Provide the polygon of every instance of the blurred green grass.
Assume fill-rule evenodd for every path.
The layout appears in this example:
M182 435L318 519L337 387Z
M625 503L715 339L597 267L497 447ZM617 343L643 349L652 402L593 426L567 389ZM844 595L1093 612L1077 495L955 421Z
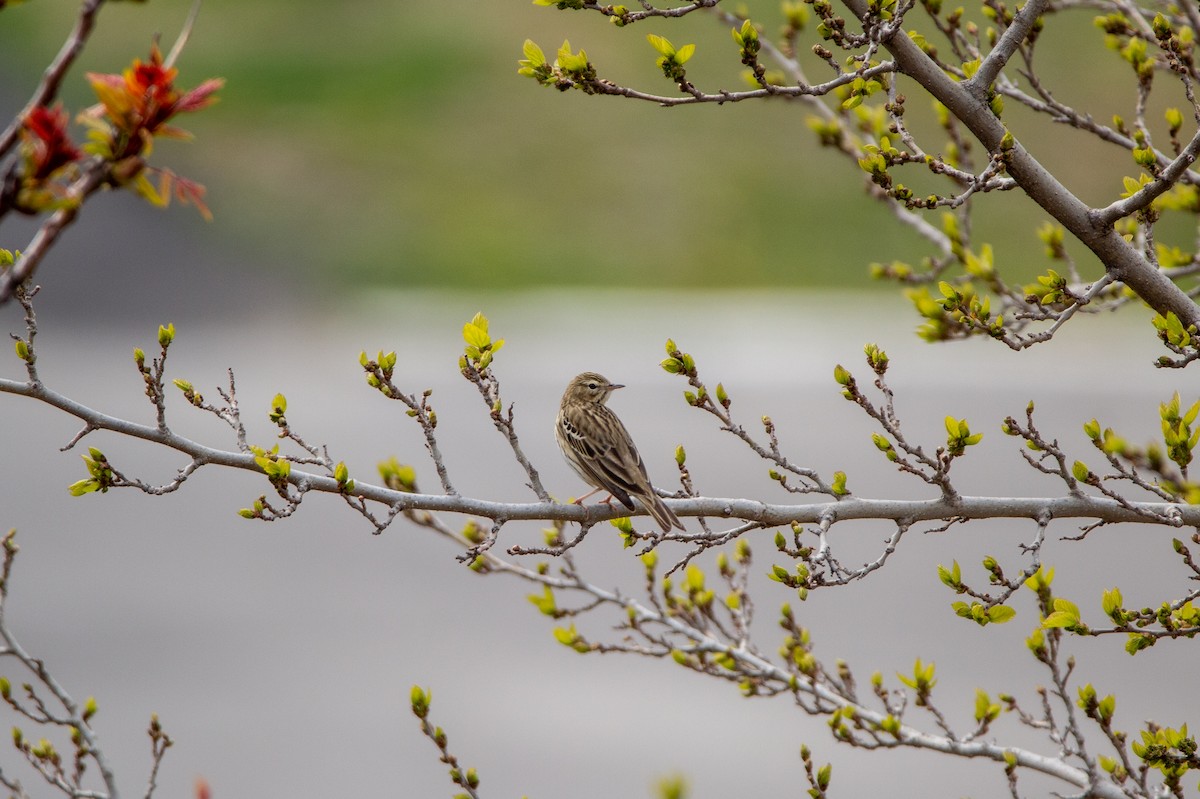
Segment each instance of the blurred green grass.
M688 73L705 88L741 88L740 66L725 26L705 14L617 29L596 15L533 6L528 0L330 3L313 0L208 0L180 65L184 87L214 75L228 79L219 105L182 122L197 135L193 144L163 143L154 160L208 186L214 234L233 247L267 248L298 277L318 287L425 286L501 289L535 285L700 288L771 286L818 287L870 285L866 267L871 261L919 260L928 249L866 193L860 172L849 162L817 146L800 103L777 102L663 109L650 104L547 90L515 74L523 40L530 36L551 55L564 38L585 49L604 77L669 95L673 88L655 69L647 32L699 45ZM153 3L110 3L63 97L73 109L91 103L83 71L118 71L160 31L167 50L190 7L189 0L159 0ZM17 96L25 96L69 28L77 4L34 2L0 12L0 42ZM1034 232L1043 215L1015 192L985 199L977 230L997 239L998 256L1022 262L1026 276L1045 268ZM1086 16L1069 22L1083 33L1044 50L1068 70L1085 58L1092 86L1097 63L1110 60ZM1022 140L1051 159L1128 157L1111 148L1096 154L1064 140L1063 129L1037 122L1045 132ZM1101 200L1119 190L1119 182L1096 183L1095 170L1082 169L1078 189ZM760 0L745 5L771 28L780 23L777 3ZM1079 89L1088 103L1106 97L1104 84ZM914 97L909 106L928 116L928 101Z

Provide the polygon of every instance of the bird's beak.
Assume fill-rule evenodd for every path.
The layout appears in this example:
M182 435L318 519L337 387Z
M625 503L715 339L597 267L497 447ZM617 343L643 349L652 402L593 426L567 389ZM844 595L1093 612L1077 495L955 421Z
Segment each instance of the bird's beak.
M626 387L624 384L610 384L609 387L610 390L620 389Z

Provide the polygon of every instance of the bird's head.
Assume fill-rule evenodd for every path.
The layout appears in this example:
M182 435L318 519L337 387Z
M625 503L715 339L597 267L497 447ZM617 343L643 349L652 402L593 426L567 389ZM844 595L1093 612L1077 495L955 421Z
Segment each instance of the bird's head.
M582 402L605 403L613 391L625 387L621 384L614 384L600 374L593 372L585 372L576 376L568 386L564 398Z

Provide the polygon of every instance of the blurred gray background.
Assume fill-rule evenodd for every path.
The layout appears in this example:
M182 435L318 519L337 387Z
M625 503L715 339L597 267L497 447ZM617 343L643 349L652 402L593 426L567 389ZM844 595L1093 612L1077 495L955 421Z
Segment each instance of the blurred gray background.
M556 450L550 428L565 381L587 368L630 386L613 399L659 484L672 487L674 445L685 444L696 485L706 494L787 501L756 458L682 401L683 382L657 368L667 336L694 355L710 385L723 381L748 429L765 413L775 418L788 457L827 475L842 469L860 496L927 498L929 488L895 473L870 443L870 422L841 396L831 371L840 362L864 379L862 344L876 341L892 355L891 382L907 436L932 448L944 438L943 416L966 417L986 438L955 470L963 493L1059 495L1063 487L1029 469L998 424L1036 398L1041 429L1095 468L1100 465L1080 426L1093 416L1138 443L1158 435L1157 405L1179 389L1191 403L1196 381L1149 366L1158 351L1144 312L1074 322L1052 344L1018 355L988 341L930 348L911 335L917 320L899 293L861 289L867 260L917 256L902 234L830 233L831 219L863 205L856 176L837 196L818 173L816 196L797 186L812 160L785 145L805 130L791 108L704 117L736 143L752 119L756 146L693 162L684 145L702 117L547 93L512 76L522 37L536 34L548 52L580 22L519 2L493 18L467 3L445 3L450 34L409 4L362 3L331 18L214 1L205 6L185 86L215 73L231 77L224 104L186 124L201 135L190 148L162 148L163 161L209 186L215 221L204 225L189 208L159 212L124 194L98 198L40 272L39 370L48 385L99 410L149 423L153 417L130 357L135 345L152 352L158 323L178 325L168 371L212 397L232 367L252 442L273 444L267 405L282 391L294 429L372 482L376 463L392 456L415 465L427 491L437 485L416 425L362 382L358 351L397 350L396 382L410 391L432 388L443 448L456 485L467 495L521 501L531 497L474 389L457 374L461 325L481 309L507 344L496 362L525 447L552 492L565 499L583 490ZM20 545L8 622L77 698L98 697L97 729L128 793L141 793L150 758L145 726L155 711L176 741L160 773L160 796L186 796L199 775L222 797L359 795L446 796L455 792L407 706L412 683L433 689L433 715L465 765L478 767L485 796L575 797L650 796L660 776L685 773L696 798L801 794L800 743L832 763L835 796L1007 796L1001 767L905 752L866 754L834 745L824 720L803 716L783 699L757 701L663 661L577 654L558 644L517 580L471 574L447 544L400 521L380 537L333 498L310 496L294 519L267 525L236 516L268 487L260 477L203 469L178 493L155 499L125 490L71 499L65 487L86 475L78 451L59 452L79 426L51 407L0 396L0 528L18 527ZM915 658L937 662L939 704L959 731L970 729L976 687L1038 706L1032 686L1046 681L1022 645L1037 619L1027 596L1011 624L982 629L954 617L935 567L958 559L969 582L984 582L978 560L991 553L1014 572L1035 525L1015 520L908 536L886 569L857 586L815 592L805 604L769 580L772 531L752 536L759 645L774 650L778 604L790 600L824 660L846 659L864 686L872 671L909 673ZM1135 526L1097 530L1083 544L1058 541L1076 528L1060 521L1043 551L1060 591L1098 620L1101 591L1119 584L1130 606L1153 605L1184 592L1165 529ZM1200 701L1172 681L1195 669L1182 644L1165 643L1130 659L1117 638L1071 642L1080 680L1118 695L1118 727L1194 720ZM178 24L184 2L114 7L92 67L116 72L155 30ZM33 4L0 15L1 46L29 48L0 95L6 114L17 108L63 28L32 19ZM643 567L601 526L576 554L599 583L634 590ZM128 474L167 483L184 460L146 445L98 433L86 439ZM838 525L830 544L848 566L875 559L890 527L866 523ZM227 428L171 396L171 427L214 446L234 446ZM664 186L715 222L678 226L661 207ZM995 727L996 740L1053 749L1006 716ZM515 90L496 99L488 88L455 105L472 75ZM500 545L541 540L537 525L508 525ZM554 204L576 192L593 204L585 218ZM589 638L604 640L612 618L578 619ZM31 228L8 225L0 246L23 247ZM576 145L584 131L627 159ZM19 310L0 308L3 330L21 331ZM1041 251L1030 232L1006 254ZM455 53L472 68L433 68ZM1022 790L1043 794L1050 784L1028 780ZM11 355L0 374L21 376ZM907 720L931 728L915 707Z
M85 475L77 454L56 451L78 428L64 414L10 397L2 422L7 468L0 503L22 543L9 619L17 633L77 695L99 697L98 726L127 787L136 790L149 757L142 729L154 710L178 742L163 768L163 795L182 795L200 774L223 796L360 794L385 789L407 796L448 795L444 771L407 710L407 689L415 682L433 689L433 714L466 764L478 766L488 796L647 796L658 775L686 773L697 797L770 795L800 790L799 743L835 764L834 787L848 795L870 794L1002 796L1001 768L896 752L870 756L833 745L824 722L775 701L741 699L733 686L699 678L669 662L576 654L552 641L552 624L524 600L533 589L507 577L479 577L455 562L456 549L400 522L380 537L330 497L310 497L295 518L270 525L240 520L235 513L266 488L254 475L202 470L178 494L152 499L125 490L70 499L65 486ZM1119 320L1080 323L1074 336L1017 359L984 344L929 350L881 305L825 294L648 295L521 293L493 299L411 293L322 309L320 316L197 321L180 326L169 369L211 395L232 366L253 442L272 443L266 408L276 390L287 394L289 420L309 442L327 443L360 479L373 480L374 463L392 455L416 464L423 486L436 485L414 423L361 382L357 351L396 348L400 385L433 388L447 462L459 489L472 496L519 500L530 497L472 387L455 373L459 326L482 301L505 345L498 363L508 401L515 402L524 445L552 491L565 498L582 490L555 450L550 429L561 387L578 368L595 368L631 386L614 399L660 484L671 485L673 445L684 442L698 487L709 494L786 500L765 477L765 467L683 402L678 385L655 365L667 334L696 356L704 373L724 381L744 422L772 414L789 456L826 474L844 468L853 490L871 497L926 497L929 489L893 474L869 442L873 428L841 397L831 377L832 363L856 366L862 341L889 342L898 407L910 438L936 446L945 412L967 418L986 438L961 466L957 484L967 493L1057 495L1062 487L1023 466L1016 442L998 434L999 420L1036 397L1043 430L1094 462L1079 422L1095 416L1139 441L1155 435L1157 402L1168 397L1174 375L1148 370L1149 337ZM976 686L1037 706L1030 685L1045 682L1021 643L1037 621L1028 596L1020 598L1016 621L984 630L954 617L934 567L957 559L975 584L984 582L978 559L992 553L1011 571L1021 568L1016 545L1032 540L1034 524L1012 520L907 537L887 568L859 586L815 592L806 604L765 578L755 584L761 647L774 649L777 605L791 600L823 659L847 659L864 685L872 670L907 673L916 657L938 663L938 697L957 728L968 729ZM1099 592L1120 584L1129 605L1156 604L1180 589L1166 529L1130 527L1097 530L1084 544L1057 541L1075 527L1060 521L1043 555L1059 571L1055 587L1099 619ZM101 336L61 312L46 310L38 364L47 383L102 410L150 421L129 350L154 343L152 324L110 324ZM1166 643L1131 659L1115 637L1069 644L1081 660L1077 678L1118 693L1118 723L1126 730L1149 718L1176 725L1196 714L1196 697L1169 688L1191 665L1183 645ZM641 564L600 526L576 555L600 584L636 589ZM96 434L88 439L128 473L166 483L183 460L143 445ZM848 566L875 558L888 525L863 523L836 526L830 543ZM174 400L171 425L210 444L231 446L223 425ZM771 568L771 532L752 536L757 576ZM500 544L538 541L537 525L509 525ZM1005 718L995 729L1000 741L1039 742ZM583 618L578 628L603 641L612 619ZM603 309L603 331L578 323ZM1101 373L1145 375L1137 381L1103 379Z

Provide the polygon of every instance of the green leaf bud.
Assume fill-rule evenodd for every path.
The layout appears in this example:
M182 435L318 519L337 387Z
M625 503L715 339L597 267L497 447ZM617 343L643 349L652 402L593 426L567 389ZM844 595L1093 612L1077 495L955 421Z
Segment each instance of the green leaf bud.
M669 373L674 374L678 374L684 371L683 363L680 360L673 358L667 358L660 362L660 366Z
M410 700L412 711L418 718L425 719L428 714L431 698L431 693L423 689L417 685L413 685L410 692Z
M722 383L718 382L716 389L716 396L719 403L727 409L731 403L725 390Z

